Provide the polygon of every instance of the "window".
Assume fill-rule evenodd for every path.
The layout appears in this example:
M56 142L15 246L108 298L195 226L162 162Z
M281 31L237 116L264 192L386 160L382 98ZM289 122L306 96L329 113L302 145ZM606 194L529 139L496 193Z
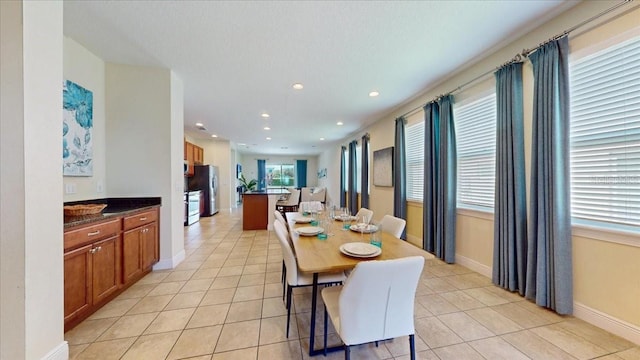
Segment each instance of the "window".
M494 200L495 178L496 121L496 100L495 91L491 94L469 103L454 107L454 117L457 142L457 172L458 176L457 191L457 206L461 208L469 208L493 212Z
M293 187L295 182L295 174L294 165L286 164L266 164L267 180L267 187L272 188Z
M424 154L424 139L425 123L422 121L405 127L406 159L406 200L423 202Z
M571 209L574 223L636 231L640 231L640 38L636 38L618 44L577 60L570 62L570 88L571 190Z

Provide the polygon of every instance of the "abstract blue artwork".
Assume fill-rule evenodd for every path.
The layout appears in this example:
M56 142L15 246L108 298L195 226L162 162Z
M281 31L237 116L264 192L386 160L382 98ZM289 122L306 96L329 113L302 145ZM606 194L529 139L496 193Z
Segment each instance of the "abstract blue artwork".
M92 138L93 118L93 93L79 85L68 80L63 83L63 176L92 176L93 172L93 154L92 150L93 146Z

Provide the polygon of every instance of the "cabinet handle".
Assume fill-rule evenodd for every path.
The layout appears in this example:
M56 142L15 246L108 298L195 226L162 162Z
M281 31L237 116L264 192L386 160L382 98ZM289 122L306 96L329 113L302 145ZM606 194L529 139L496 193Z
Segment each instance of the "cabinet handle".
M102 247L101 249L101 246L98 246L96 249L96 251L101 251Z
M100 230L95 230L97 231L90 232L86 235L89 236L94 236L100 234Z
M89 253L94 254L97 250L97 248L93 248L89 250Z
M141 216L140 221L144 221L147 220L147 217L142 217Z

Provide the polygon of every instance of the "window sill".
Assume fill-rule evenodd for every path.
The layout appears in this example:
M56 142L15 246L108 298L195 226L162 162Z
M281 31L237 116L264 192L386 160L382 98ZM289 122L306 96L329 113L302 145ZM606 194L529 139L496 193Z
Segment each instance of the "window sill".
M584 225L572 225L572 236L577 236L597 240L614 243L636 247L640 247L640 234L636 233L619 230L607 229L600 228Z
M457 215L462 215L466 216L473 217L485 220L494 221L494 214L491 212L474 209L464 208L456 208L458 209L456 211Z

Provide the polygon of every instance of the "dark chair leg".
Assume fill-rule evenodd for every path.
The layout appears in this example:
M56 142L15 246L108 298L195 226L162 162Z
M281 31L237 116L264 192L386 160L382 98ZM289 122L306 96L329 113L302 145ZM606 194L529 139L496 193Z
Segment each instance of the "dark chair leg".
M286 275L286 267L283 259L282 268L282 275L283 293L283 302L285 298L285 290L287 286Z
M291 304L292 290L292 286L288 286L287 289L287 323L286 336L288 339L290 324Z
M410 358L411 360L415 360L415 345L414 334L410 335L409 334L410 350Z
M345 360L350 360L350 346L345 344Z
M378 347L379 346L378 341L375 341L375 346Z
M328 329L327 331L328 323L328 315L326 307L326 304L324 307L324 356L328 355L327 354L327 335Z

